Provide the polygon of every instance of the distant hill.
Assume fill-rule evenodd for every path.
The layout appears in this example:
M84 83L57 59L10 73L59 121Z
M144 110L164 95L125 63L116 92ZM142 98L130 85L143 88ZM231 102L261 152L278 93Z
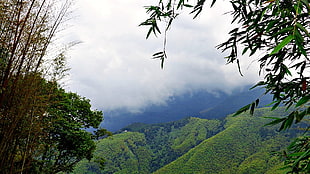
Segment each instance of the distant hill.
M277 169L282 165L280 156L272 155L272 151L278 151L286 146L292 137L296 136L295 132L278 132L276 127L263 127L269 120L261 117L270 116L278 116L284 113L284 109L277 110L272 112L269 108L257 109L255 116L244 114L237 117L233 117L229 116L221 120L212 120L190 117L168 123L152 124L136 123L122 129L110 138L102 139L98 143L94 159L89 162L85 161L80 162L73 172L77 174L86 173L142 173L156 173L160 174L179 173L212 173L235 174L245 173L249 174L266 173L283 173L285 172ZM104 169L100 169L100 162L105 164Z
M250 86L248 86L241 89L236 89L232 94L228 94L221 91L216 91L211 93L204 91L198 91L177 96L172 97L168 100L166 105L160 105L162 106L155 105L149 106L141 111L137 113L133 113L126 110L117 110L106 112L104 114L104 121L101 126L113 132L118 130L128 125L136 122L145 123L163 123L178 120L189 116L203 118L212 119L225 118L225 116L234 112L243 106L250 103L262 95L264 91L260 89L249 90ZM272 101L270 96L265 96L261 98L261 106L268 104Z
M243 106L244 106L254 101L255 101L258 97L260 101L258 107L264 107L273 101L271 95L263 95L265 89L259 88L251 90L247 90L251 87L245 89L248 89L240 92L236 92L231 95L230 95L225 98L219 103L217 104L213 107L206 110L201 110L199 113L199 117L202 118L213 119L217 119L222 118L229 114L231 114L235 112Z

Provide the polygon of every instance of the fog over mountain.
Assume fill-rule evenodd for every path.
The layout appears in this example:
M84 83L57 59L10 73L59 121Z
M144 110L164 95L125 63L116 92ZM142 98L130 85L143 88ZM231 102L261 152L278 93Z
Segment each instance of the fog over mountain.
M153 53L161 51L162 47L162 37L155 38L151 36L149 40L145 39L148 28L137 26L147 18L144 7L156 2L149 0L132 0L128 1L116 0L111 1L93 0L86 1L82 0L76 0L73 10L72 19L69 23L67 29L63 31L60 40L65 41L80 41L81 43L69 50L68 55L69 59L68 64L71 69L65 88L90 99L94 108L108 112L123 109L138 113L151 106L164 106L175 96L180 96L201 91L212 93L219 91L231 94L233 90L259 81L257 66L252 61L241 57L241 66L244 77L239 76L237 65L226 65L224 58L227 55L214 47L224 41L231 27L229 15L223 15L230 9L222 1L218 1L214 8L205 10L197 19L192 20L192 16L186 13L182 13L168 32L167 52L169 57L165 62L164 69L160 69L160 61L151 59Z
M165 105L151 105L138 112L130 112L130 110L122 109L110 111L105 112L104 118L105 119L101 126L111 131L116 131L130 124L139 122L140 123L163 123L167 122L176 121L188 117L196 117L210 119L223 119L229 114L233 113L242 107L254 101L258 98L260 99L260 103L259 107L263 107L271 102L271 95L262 96L264 90L259 88L252 90L247 89L251 87L246 85L246 87L234 90L232 94L228 94L222 91L211 93L204 91L197 91L192 93L188 93L170 98Z

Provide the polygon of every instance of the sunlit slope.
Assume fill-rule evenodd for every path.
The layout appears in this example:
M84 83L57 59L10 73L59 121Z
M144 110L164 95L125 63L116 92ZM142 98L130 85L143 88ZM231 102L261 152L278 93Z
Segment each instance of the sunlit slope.
M257 112L257 116L250 116L246 114L236 117L227 116L225 127L226 129L214 136L206 140L179 158L155 172L157 174L182 173L186 174L195 173L195 174L202 173L204 174L209 173L237 174L242 173L263 173L267 172L269 168L273 167L279 163L278 157L274 157L270 158L269 152L273 150L278 150L284 141L286 143L289 139L282 133L280 134L276 132L274 127L261 127L269 121L261 116L269 116L278 114L281 112L270 112L269 109L259 109Z
M77 164L73 173L78 174L91 174L104 173L141 174L145 174L149 173L149 167L151 159L151 153L146 147L146 140L144 134L135 132L128 132L115 135L109 138L103 139L98 142L94 157L91 161L85 160ZM100 170L99 163L101 162L105 164L104 169Z
M221 121L217 120L210 120L191 117L188 118L168 123L152 124L151 125L139 123L133 124L125 128L118 134L113 135L111 138L103 139L98 142L94 157L90 162L86 160L79 163L75 169L74 173L81 174L91 173L95 174L104 173L151 173L156 170L173 161L206 139L214 135L221 130ZM98 162L100 160L105 164L104 169L101 171Z
M173 161L206 139L214 135L222 130L222 122L218 120L210 120L191 117L180 120L166 123L146 125L148 124L134 124L130 126L123 129L123 130L140 132L144 134L146 138L147 145L150 150L153 154L151 163L150 164L150 173L157 170L167 164Z

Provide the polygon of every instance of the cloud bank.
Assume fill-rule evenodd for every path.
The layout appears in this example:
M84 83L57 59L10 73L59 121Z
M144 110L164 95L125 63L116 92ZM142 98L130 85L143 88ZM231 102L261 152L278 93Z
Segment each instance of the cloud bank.
M111 110L123 108L135 111L151 104L165 104L169 97L197 90L204 90L211 91L219 89L228 92L237 87L256 82L258 78L256 66L251 64L250 60L244 59L241 64L245 77L240 77L236 65L225 65L224 55L214 47L226 39L230 28L230 17L223 14L229 10L225 2L219 1L214 8L205 10L198 19L192 20L192 16L185 13L176 20L168 34L167 52L169 57L165 62L164 69L160 69L160 61L151 59L152 54L162 50L162 38L153 37L148 40L145 39L147 28L137 26L147 17L143 6L148 5L153 1L137 0L130 0L126 1L118 0L109 1L105 0L77 0L74 12L75 18L69 22L71 26L65 32L65 39L83 42L68 52L69 57L70 75L66 88L90 99L95 109Z

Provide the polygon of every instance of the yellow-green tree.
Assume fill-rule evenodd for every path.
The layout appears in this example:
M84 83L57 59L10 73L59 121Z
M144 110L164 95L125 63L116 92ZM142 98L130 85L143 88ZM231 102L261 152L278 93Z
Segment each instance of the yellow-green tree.
M47 125L44 121L55 89L57 85L52 85L43 78L48 76L48 72L44 68L48 66L46 53L51 42L58 28L62 22L69 8L70 2L67 0L63 1L56 5L56 2L51 0L0 0L0 173L14 173L28 171L33 158L37 155L41 139L44 134L43 130Z

